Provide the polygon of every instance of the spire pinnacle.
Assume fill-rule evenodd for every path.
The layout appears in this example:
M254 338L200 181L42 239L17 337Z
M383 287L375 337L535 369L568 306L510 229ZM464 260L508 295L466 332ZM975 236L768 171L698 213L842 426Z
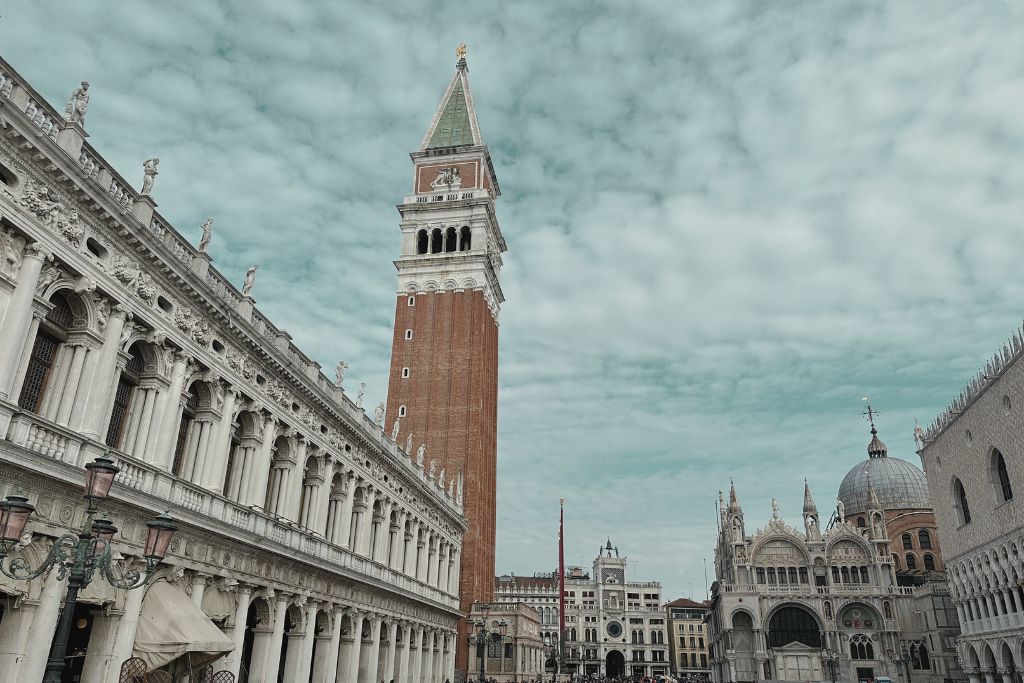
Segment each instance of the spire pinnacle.
M862 398L866 403L866 408L862 413L867 419L871 427L870 432L872 437L867 449L870 458L887 457L887 447L877 436L878 433L875 424L875 417L881 413L872 406L867 396Z
M805 477L804 498L804 503L803 510L805 514L810 513L817 513L817 509L812 497L807 480Z
M460 42L455 51L457 59L457 68L464 68L466 64L467 44L464 42Z
M735 512L740 511L740 507L737 496L733 480L730 478L729 505L729 512Z

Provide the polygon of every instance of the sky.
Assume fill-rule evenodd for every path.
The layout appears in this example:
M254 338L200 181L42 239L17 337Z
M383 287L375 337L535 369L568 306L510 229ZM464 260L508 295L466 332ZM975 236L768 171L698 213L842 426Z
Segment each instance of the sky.
M262 263L254 291L258 307L327 369L346 359L350 387L365 380L369 407L386 395L400 235L395 205L411 188L411 160L454 69L454 47L465 40L477 115L503 191L497 210L506 241L500 333L497 572L525 575L556 568L558 499L566 498L566 561L588 567L606 538L631 560L633 579L663 581L665 598L705 594L703 559L712 572L717 492L734 479L749 531L770 519L773 494L790 524L799 525L804 477L825 516L843 475L866 455L865 394L881 412L877 425L892 454L917 463L912 436L915 418L927 425L1024 316L1024 225L1024 61L1020 60L1024 4L998 1L784 2L741 1L424 3L255 1L51 3L16 1L0 4L0 54L58 109L81 79L92 82L86 129L95 148L139 187L145 158L161 157L154 195L163 216L196 243L205 217L214 216L213 265L240 287L246 266Z

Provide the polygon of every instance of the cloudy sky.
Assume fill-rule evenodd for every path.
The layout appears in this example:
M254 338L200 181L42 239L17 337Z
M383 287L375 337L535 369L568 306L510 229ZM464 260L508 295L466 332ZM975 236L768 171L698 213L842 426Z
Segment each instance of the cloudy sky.
M526 574L555 567L558 498L567 498L567 561L588 565L606 536L634 561L634 577L664 582L666 597L704 594L703 557L711 566L717 491L734 478L751 529L770 517L770 497L777 494L784 516L797 525L804 476L822 509L829 508L843 474L865 455L868 428L859 414L867 393L883 412L878 425L893 454L913 460L913 418L927 424L1024 315L1024 225L1024 62L1020 58L1022 4L1007 2L550 2L246 2L3 3L0 7L0 53L52 103L60 105L81 78L93 83L87 126L93 145L127 177L141 181L141 160L155 154L162 159L154 195L164 216L194 241L205 216L215 216L214 265L239 284L249 263L263 263L254 294L260 307L327 368L346 358L351 379L368 382L367 405L385 398L400 233L394 204L410 189L410 161L454 68L453 47L465 40L479 119L503 189L498 212L508 244L501 325L498 570Z

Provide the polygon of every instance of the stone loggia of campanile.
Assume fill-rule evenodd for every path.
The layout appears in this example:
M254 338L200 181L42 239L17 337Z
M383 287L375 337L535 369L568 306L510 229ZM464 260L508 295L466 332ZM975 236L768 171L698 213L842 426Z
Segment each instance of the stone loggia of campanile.
M498 318L503 297L499 282L502 252L507 249L495 214L495 201L500 194L488 147L483 143L471 93L464 51L460 46L456 70L418 150L413 153L413 192L399 204L402 238L401 256L395 262L399 276L387 412L389 425L399 422L398 444L413 438L413 449L424 457L423 468L462 478L464 513L469 525L463 548L460 594L462 610L468 614L472 603L492 599L495 556L495 517L497 425ZM464 673L466 652L459 650L457 666ZM463 622L460 639L466 636Z

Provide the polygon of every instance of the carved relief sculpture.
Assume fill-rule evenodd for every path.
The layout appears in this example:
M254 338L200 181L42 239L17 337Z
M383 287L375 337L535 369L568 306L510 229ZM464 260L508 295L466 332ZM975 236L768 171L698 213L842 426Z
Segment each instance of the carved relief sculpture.
M461 179L458 167L446 167L437 170L437 175L431 184L431 188L436 189L459 189L461 186Z
M25 240L15 233L13 229L8 229L0 232L0 256L2 256L2 261L0 261L0 269L4 274L15 278L21 266L23 252L25 245Z

